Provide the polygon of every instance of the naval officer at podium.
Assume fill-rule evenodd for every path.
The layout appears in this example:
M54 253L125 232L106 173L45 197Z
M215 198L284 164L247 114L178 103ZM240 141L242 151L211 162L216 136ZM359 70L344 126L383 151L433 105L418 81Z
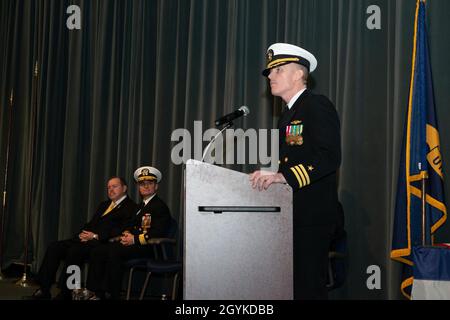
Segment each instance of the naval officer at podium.
M309 74L317 67L317 61L313 54L304 49L294 45L283 43L275 43L269 47L266 54L267 64L262 74L268 78L272 95L280 97L287 105L278 122L279 136L279 168L277 173L256 171L249 176L253 188L266 189L273 183L287 183L293 188L294 287L294 299L327 299L327 276L328 252L332 236L335 231L338 218L337 173L341 159L340 134L340 122L334 105L324 96L315 94L307 88Z

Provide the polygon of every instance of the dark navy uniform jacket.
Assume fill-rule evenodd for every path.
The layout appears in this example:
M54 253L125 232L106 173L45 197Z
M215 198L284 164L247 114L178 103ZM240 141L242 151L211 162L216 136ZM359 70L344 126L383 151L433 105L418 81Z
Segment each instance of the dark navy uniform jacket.
M137 245L147 245L150 238L164 237L166 236L170 225L171 217L170 210L164 201L155 195L143 208L136 212L136 214L129 222L125 229L129 231L134 235L135 243ZM151 228L145 233L141 226L143 216L147 213L151 215Z
M305 90L289 110L285 111L281 116L278 125L280 132L279 169L293 190L294 228L299 227L330 224L336 223L338 219L337 172L341 162L340 128L339 119L334 105L325 96L313 94L310 90Z

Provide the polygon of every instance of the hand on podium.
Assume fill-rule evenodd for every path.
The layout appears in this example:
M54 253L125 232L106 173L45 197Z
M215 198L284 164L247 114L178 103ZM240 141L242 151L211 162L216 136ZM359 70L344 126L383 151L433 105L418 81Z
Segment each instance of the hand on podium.
M266 190L271 184L276 183L287 183L285 178L282 174L278 172L276 173L268 171L258 170L249 175L249 179L252 185L252 188L258 188L259 191L264 190L262 189Z

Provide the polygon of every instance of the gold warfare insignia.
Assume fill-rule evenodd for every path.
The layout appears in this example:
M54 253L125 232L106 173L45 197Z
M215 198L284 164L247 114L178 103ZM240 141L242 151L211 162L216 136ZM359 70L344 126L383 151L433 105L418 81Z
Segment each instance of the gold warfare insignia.
M267 59L267 63L271 62L273 58L273 50L271 49L269 50L268 50L266 58Z
M291 121L291 125L287 126L286 125L286 130L285 139L286 143L291 146L298 145L302 145L303 143L303 135L302 137L303 125L299 120Z

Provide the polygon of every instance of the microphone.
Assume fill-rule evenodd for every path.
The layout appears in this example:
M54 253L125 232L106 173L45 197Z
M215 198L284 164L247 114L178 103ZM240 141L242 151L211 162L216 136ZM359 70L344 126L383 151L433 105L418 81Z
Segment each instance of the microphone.
M249 108L246 106L241 106L239 109L216 120L215 123L216 126L219 126L225 123L228 123L235 119L236 119L242 116L247 116L250 112Z

